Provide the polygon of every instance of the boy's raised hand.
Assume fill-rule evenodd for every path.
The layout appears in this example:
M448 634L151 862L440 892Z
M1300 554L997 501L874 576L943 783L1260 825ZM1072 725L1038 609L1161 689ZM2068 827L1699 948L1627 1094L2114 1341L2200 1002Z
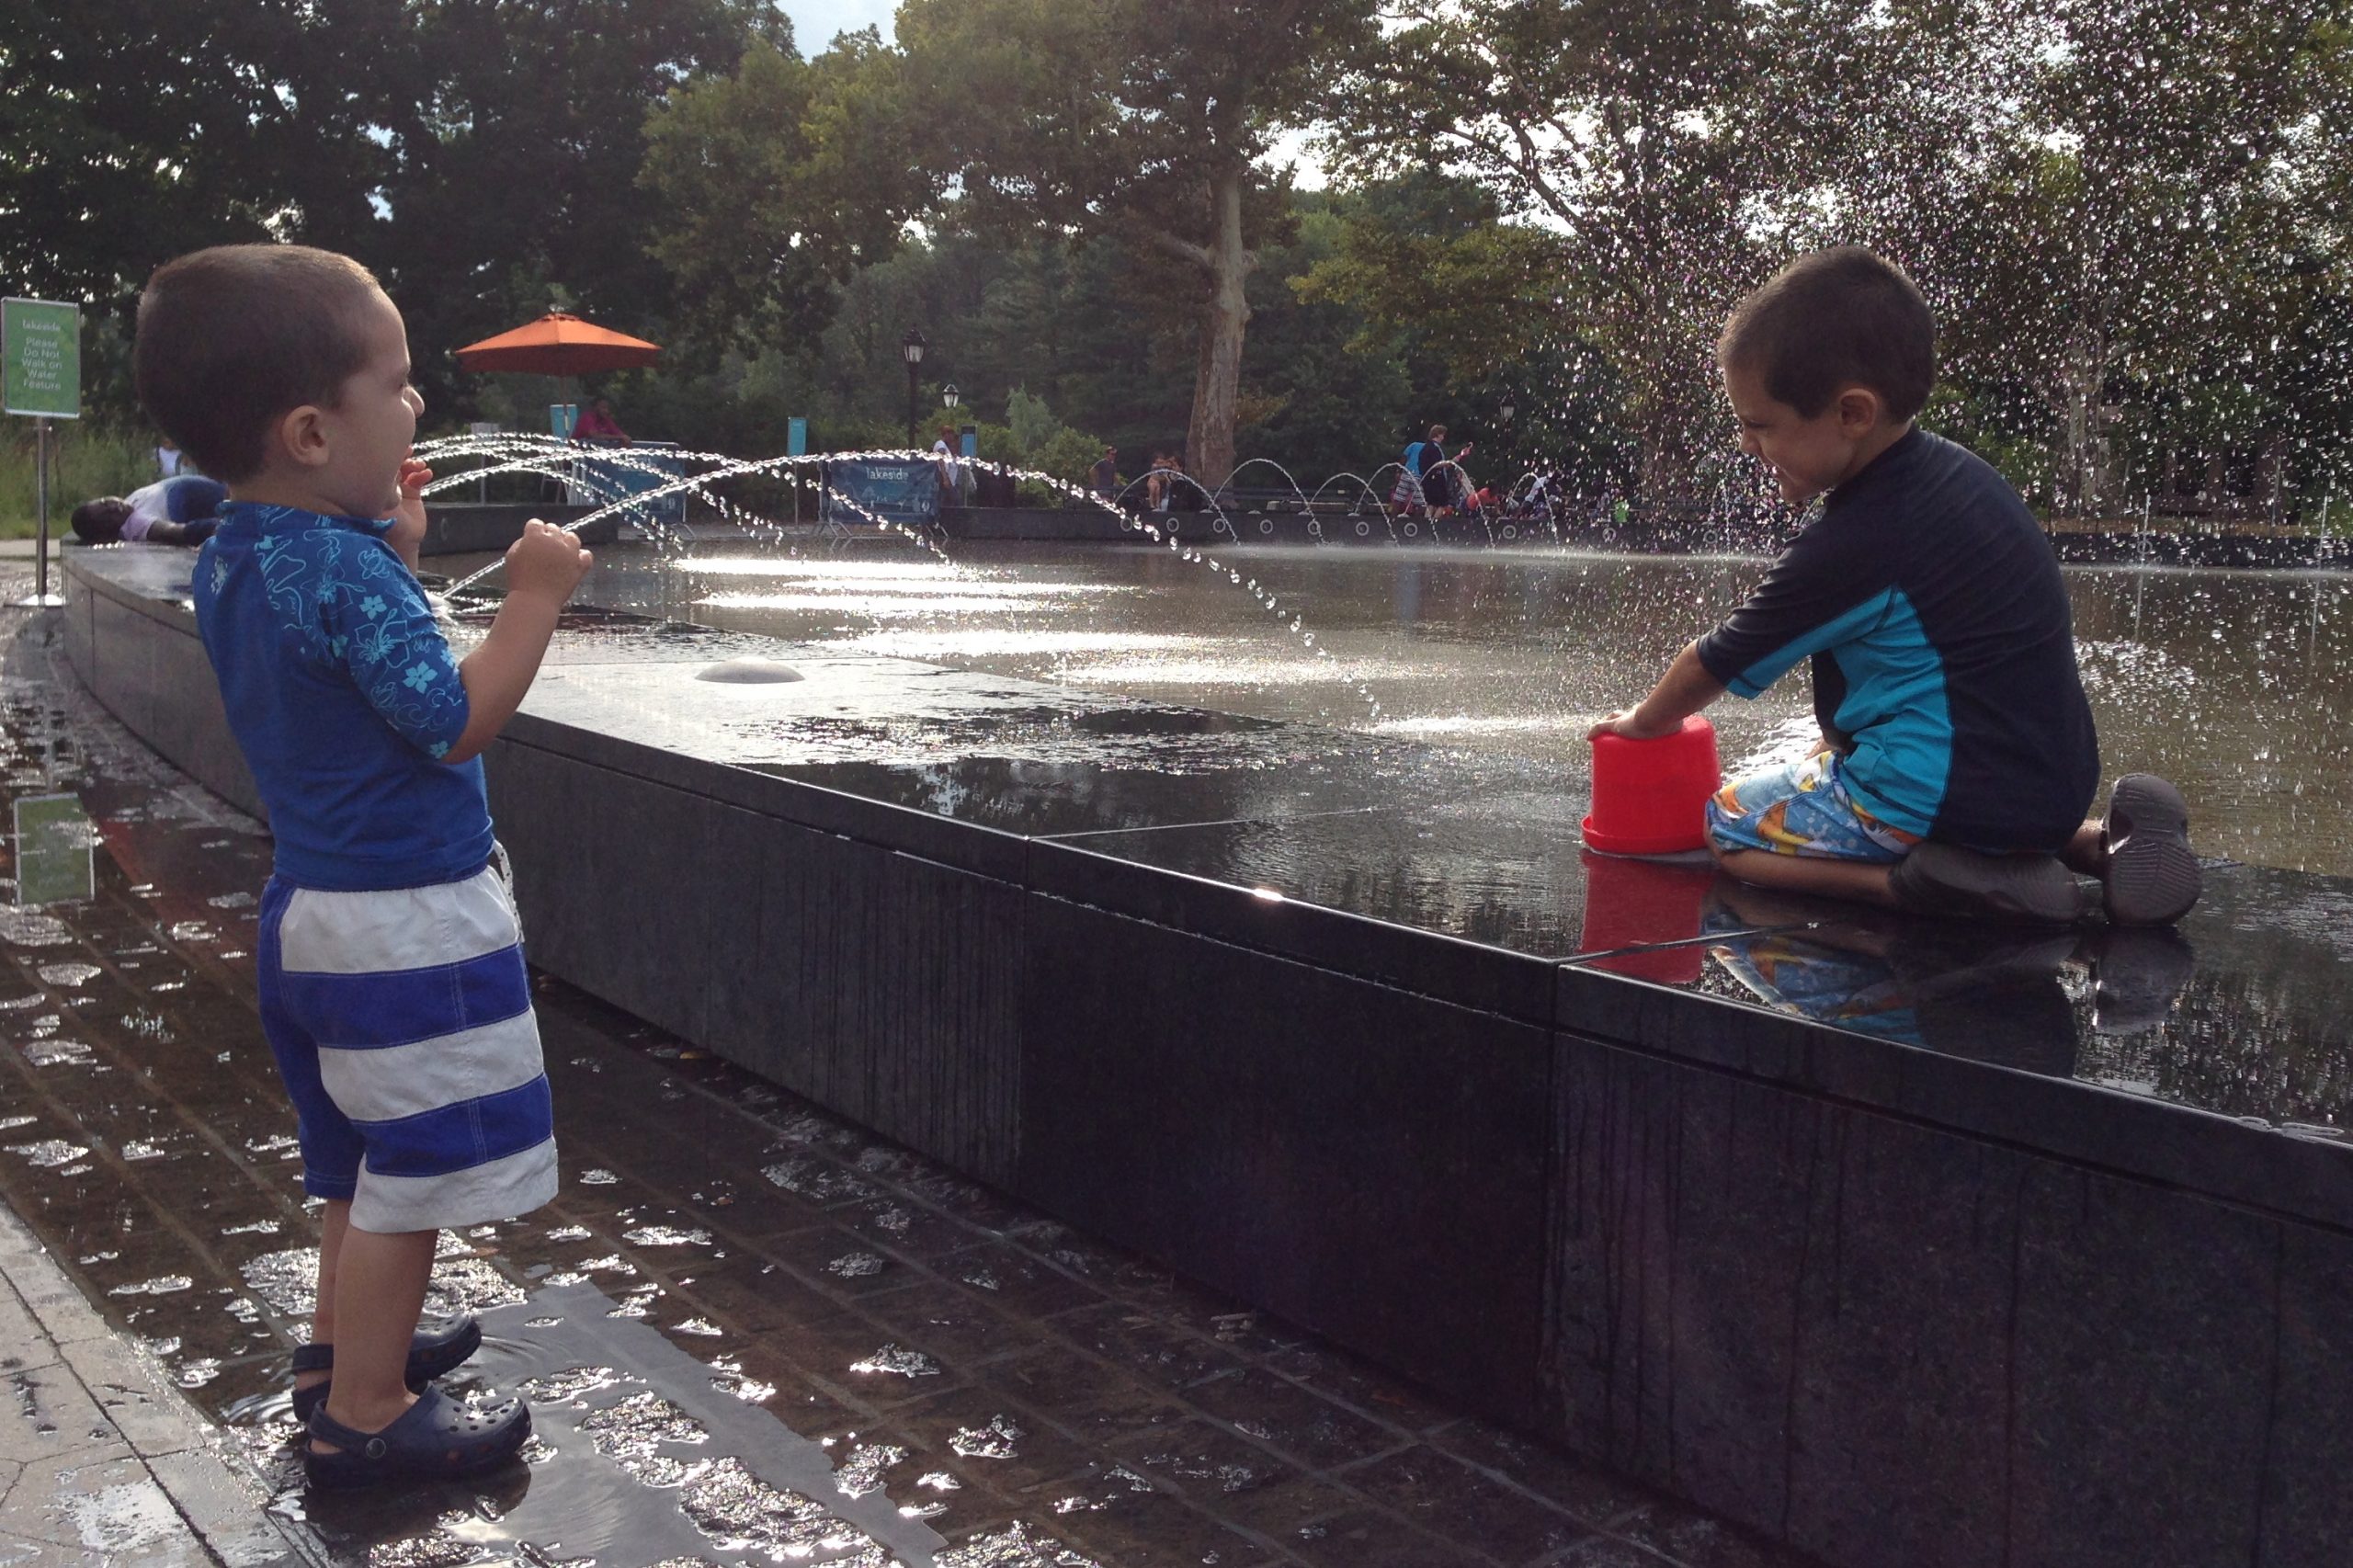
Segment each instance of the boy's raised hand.
M559 606L565 602L593 562L592 551L580 546L576 538L560 528L534 518L526 524L523 534L508 550L505 558L509 597L535 595L550 598Z
M403 459L398 480L400 500L393 510L392 526L385 531L384 540L414 572L418 567L420 546L426 531L426 509L422 499L424 487L432 480L435 472L426 464L411 457Z

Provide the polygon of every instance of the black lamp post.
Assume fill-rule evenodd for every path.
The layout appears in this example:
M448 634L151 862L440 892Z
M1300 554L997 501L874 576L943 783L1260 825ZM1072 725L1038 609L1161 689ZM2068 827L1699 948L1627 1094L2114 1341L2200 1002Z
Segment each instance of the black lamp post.
M919 329L911 327L903 338L902 350L907 371L907 443L910 449L916 449L916 392L918 369L928 345Z

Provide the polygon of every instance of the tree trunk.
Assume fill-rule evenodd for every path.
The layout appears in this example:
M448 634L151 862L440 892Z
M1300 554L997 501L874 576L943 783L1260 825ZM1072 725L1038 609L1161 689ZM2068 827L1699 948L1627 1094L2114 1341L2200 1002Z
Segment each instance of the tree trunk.
M1188 469L1212 492L1224 483L1235 467L1234 427L1245 327L1251 314L1245 286L1256 258L1244 246L1242 217L1243 171L1235 166L1218 176L1211 190L1213 232L1206 265L1207 289L1200 324L1197 378L1188 440Z

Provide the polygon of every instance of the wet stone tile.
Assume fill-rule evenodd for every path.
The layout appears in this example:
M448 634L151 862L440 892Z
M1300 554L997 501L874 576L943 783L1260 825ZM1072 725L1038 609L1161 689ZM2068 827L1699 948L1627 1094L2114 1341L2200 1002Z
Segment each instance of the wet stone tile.
M1434 1537L1400 1527L1392 1517L1369 1511L1340 1516L1301 1528L1282 1538L1282 1544L1315 1568L1466 1568L1489 1563L1493 1560Z
M1093 1448L1143 1439L1176 1430L1195 1418L1174 1397L1145 1384L1120 1369L1056 1346L1040 1353L994 1364L988 1370L988 1386L1000 1389L1029 1408L1041 1413Z
M918 1285L906 1290L871 1296L860 1302L861 1309L889 1329L901 1341L945 1364L973 1372L1004 1357L1039 1350L1049 1342L1040 1325L997 1312L970 1294L952 1294Z
M1560 1552L1591 1537L1590 1529L1559 1511L1427 1447L1418 1447L1342 1471L1341 1479L1382 1505L1438 1534L1478 1544L1482 1550L1507 1562L1533 1562Z
M979 1387L951 1390L934 1394L890 1413L889 1426L910 1437L917 1452L930 1462L952 1463L954 1473L978 1475L999 1492L1016 1494L1086 1471L1094 1460L1086 1449L1011 1402L995 1388Z
M1199 1336L1117 1301L1064 1314L1056 1321L1057 1335L1127 1369L1151 1385L1179 1392L1206 1379L1239 1370L1241 1360Z
M1139 1432L1108 1444L1110 1454L1130 1468L1225 1518L1237 1517L1237 1498L1245 1494L1284 1485L1305 1478L1296 1466L1230 1432L1196 1417L1175 1426Z
M1588 1527L1598 1528L1657 1501L1655 1494L1639 1485L1610 1475L1583 1460L1482 1422L1464 1420L1434 1433L1430 1444L1540 1496Z
M1268 1354L1267 1368L1371 1418L1415 1433L1426 1434L1457 1420L1454 1413L1429 1400L1415 1389L1346 1352L1308 1340Z
M1632 1517L1613 1522L1608 1538L1570 1559L1579 1568L1654 1568L1662 1560L1679 1568L1820 1568L1812 1559L1671 1502L1648 1504Z
M1252 1369L1193 1384L1184 1396L1195 1405L1233 1424L1243 1434L1282 1451L1311 1470L1333 1470L1396 1448L1408 1440L1403 1433L1348 1412L1336 1403L1262 1370Z
M1105 1295L1091 1284L1077 1278L1000 1238L938 1257L932 1264L941 1276L961 1289L981 1293L990 1303L1025 1317L1040 1318L1105 1302Z
M1063 1539L1097 1562L1120 1568L1194 1568L1208 1562L1218 1568L1261 1568L1277 1561L1276 1554L1203 1509L1144 1483L1133 1472L1116 1466L1106 1471L1054 1483L1031 1494Z
M901 1257L928 1262L971 1246L977 1238L972 1228L902 1199L883 1196L835 1212L835 1219L850 1231Z

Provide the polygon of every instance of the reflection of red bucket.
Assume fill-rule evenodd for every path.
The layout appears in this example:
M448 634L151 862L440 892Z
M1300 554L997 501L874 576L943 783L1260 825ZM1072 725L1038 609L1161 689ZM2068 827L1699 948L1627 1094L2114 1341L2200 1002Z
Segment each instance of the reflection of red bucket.
M1699 935L1706 895L1715 875L1713 867L1652 863L1590 854L1582 857L1586 879L1585 913L1579 948L1594 953L1661 943L1689 942ZM1588 966L1669 985L1693 983L1699 979L1706 949L1696 943L1686 947L1627 953Z
M1687 717L1678 732L1655 739L1636 741L1610 733L1593 740L1592 811L1583 821L1583 839L1592 848L1614 855L1662 855L1704 847L1704 802L1721 785L1722 778L1712 727L1702 716Z

